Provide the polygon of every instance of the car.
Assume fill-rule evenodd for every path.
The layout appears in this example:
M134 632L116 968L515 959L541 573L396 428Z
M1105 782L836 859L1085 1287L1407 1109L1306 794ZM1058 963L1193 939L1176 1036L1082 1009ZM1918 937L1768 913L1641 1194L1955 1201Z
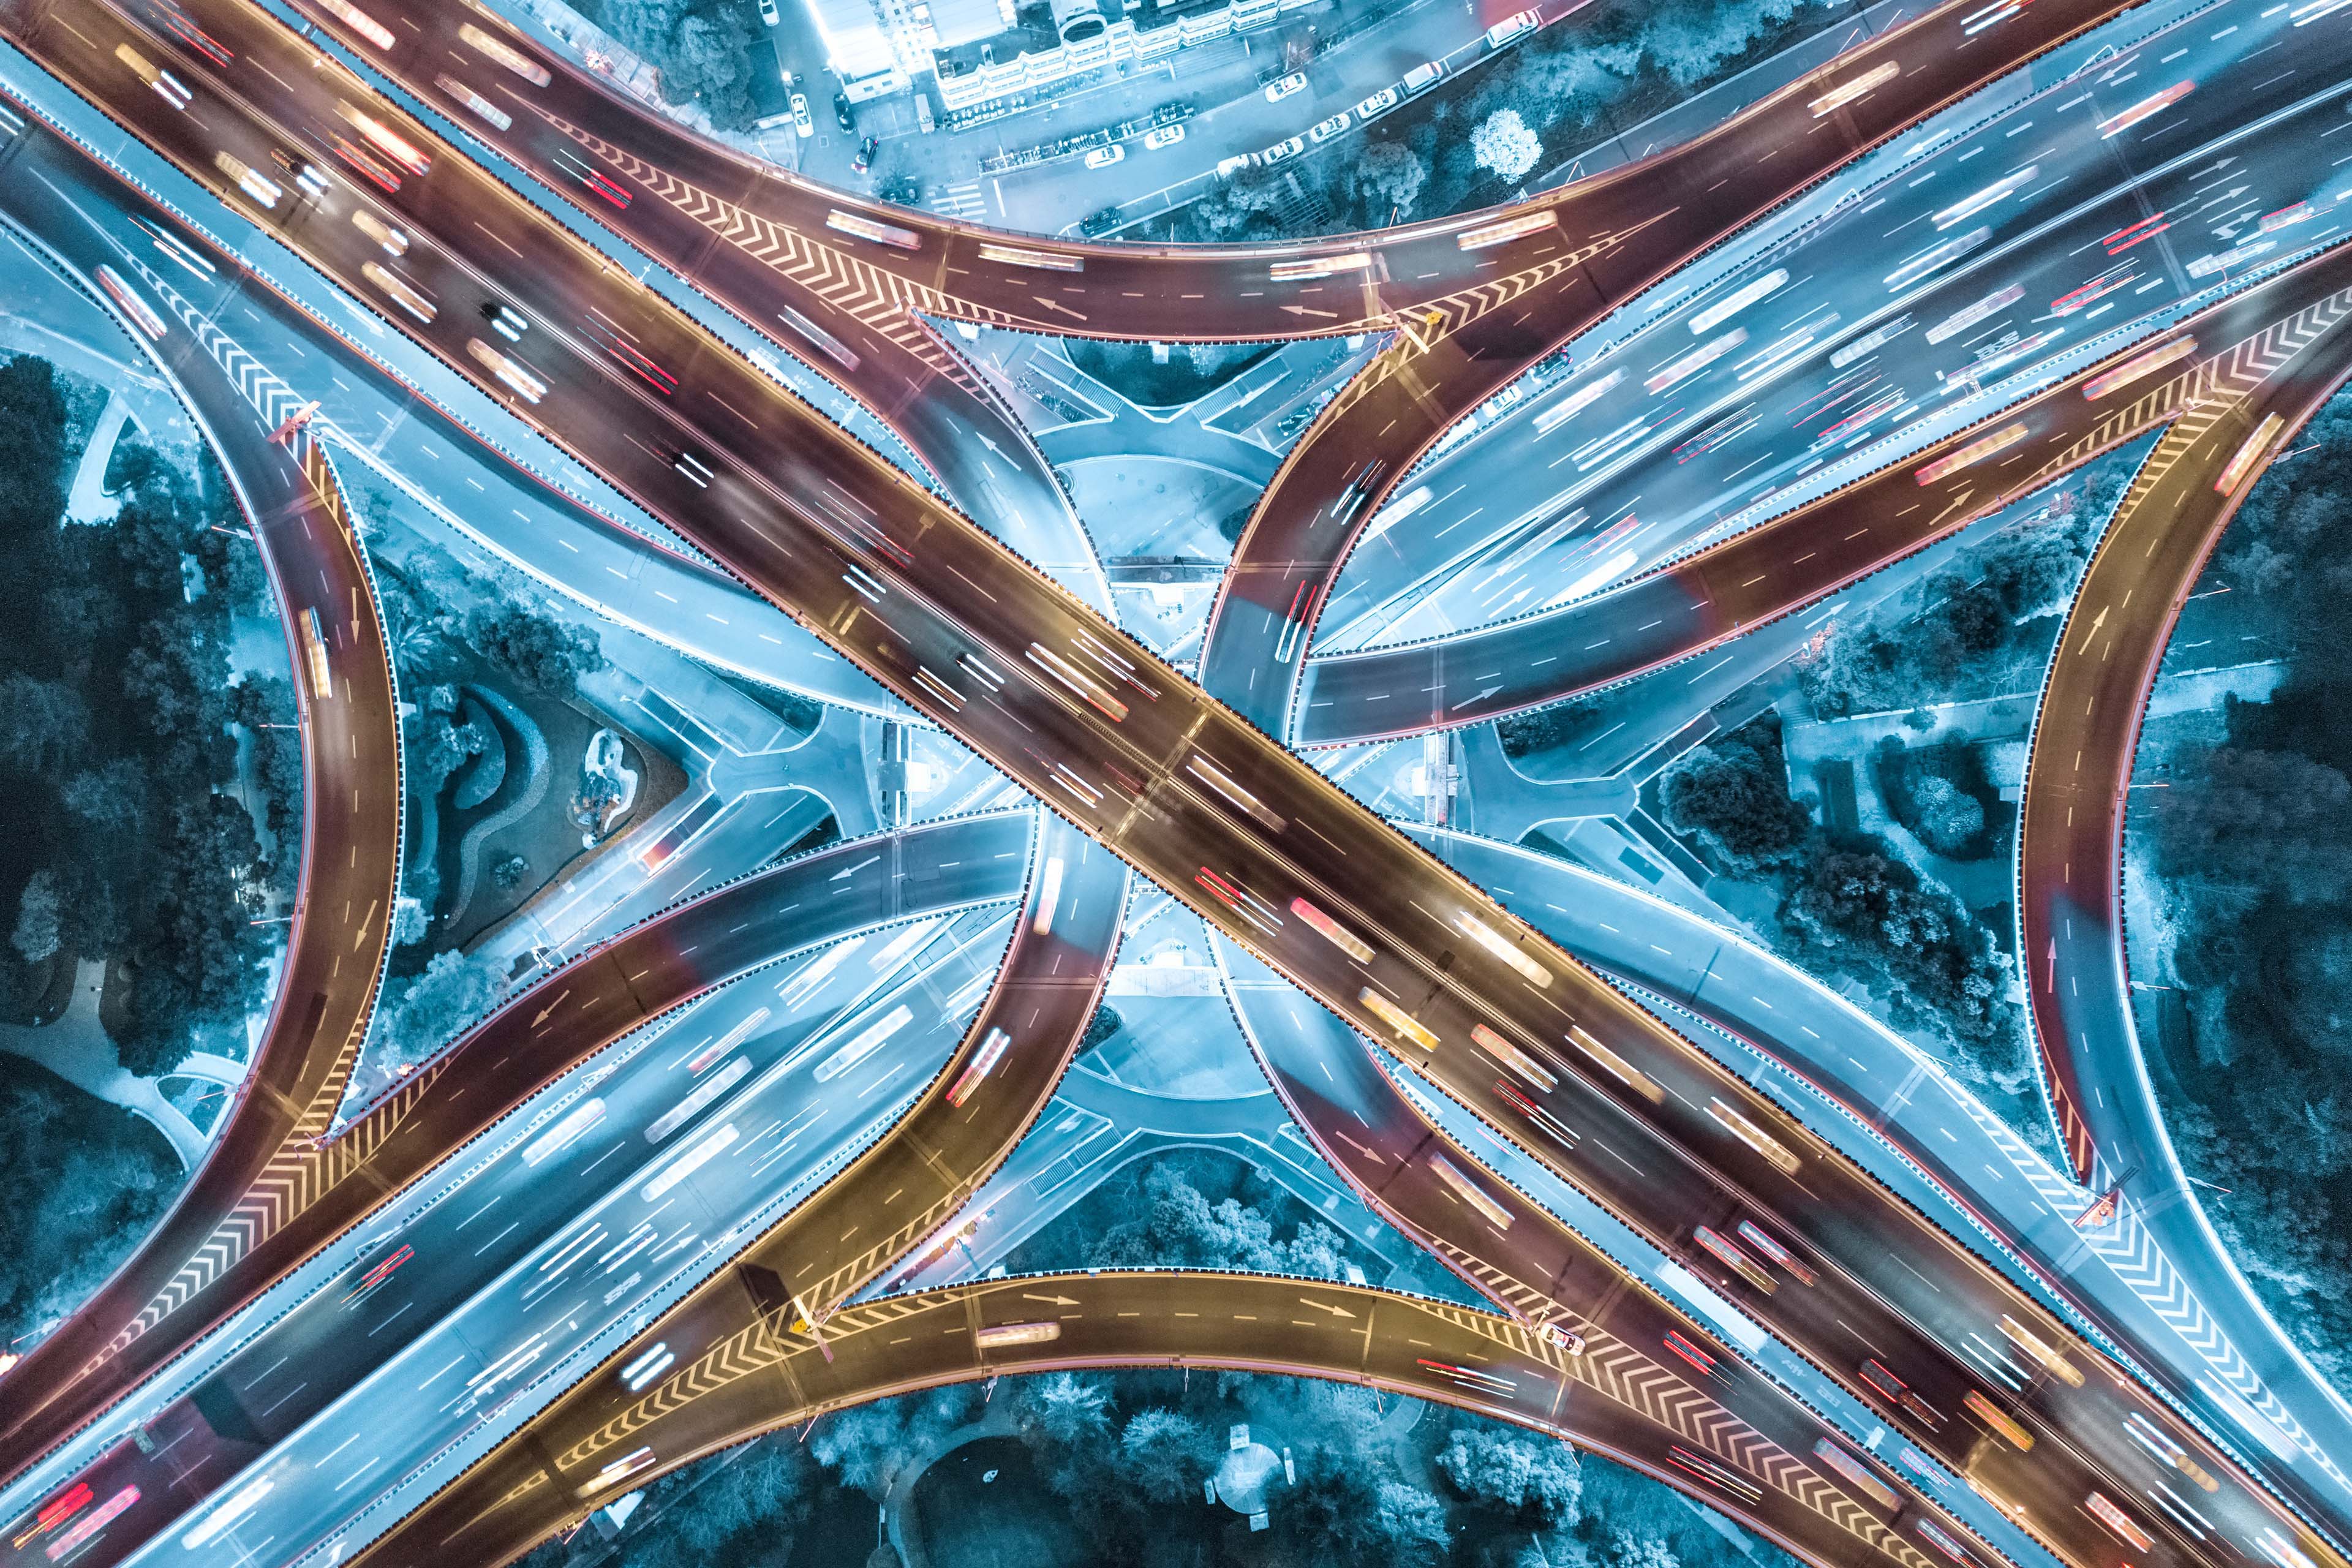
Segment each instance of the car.
M1122 161L1127 154L1122 145L1113 144L1091 149L1085 155L1085 165L1089 169L1100 169L1111 166Z
M758 10L763 24L771 28L780 26L781 18L775 0L758 0Z
M834 99L834 105L837 125L843 132L854 134L856 128L850 103L845 92L836 92Z
M1444 75L1445 68L1442 61L1429 61L1408 71L1399 84L1406 96L1416 95L1435 84Z
M805 94L793 93L790 99L792 115L799 135L804 138L814 135L814 123Z
M853 174L863 174L868 171L872 158L878 146L878 136L867 135L860 144L853 162Z
M1183 141L1185 136L1184 127L1179 123L1159 127L1145 135L1141 142L1146 150L1157 151L1174 145Z
M1394 107L1401 100L1402 91L1398 87L1392 86L1381 89L1355 106L1354 112L1358 120L1367 121Z
M1242 170L1254 165L1258 160L1258 154L1241 154L1220 159L1216 168L1216 177L1228 178Z
M1270 103L1278 102L1301 90L1308 84L1304 71L1290 73L1268 84L1264 90L1264 98Z
M1582 1336L1549 1321L1536 1324L1536 1332L1547 1344L1567 1355L1580 1356L1585 1353L1586 1343Z
M1304 150L1306 144L1304 136L1294 136L1265 150L1259 156L1260 162L1266 164L1272 164L1296 155Z
M1343 132L1352 122L1350 111L1344 110L1313 126L1307 133L1310 142L1318 145Z

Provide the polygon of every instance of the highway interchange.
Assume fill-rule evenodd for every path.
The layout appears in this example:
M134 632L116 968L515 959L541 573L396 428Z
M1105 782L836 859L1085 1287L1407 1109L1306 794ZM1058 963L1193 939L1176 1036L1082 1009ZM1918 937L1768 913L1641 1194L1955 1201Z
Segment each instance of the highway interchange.
M2126 282L2172 287L2139 316L1978 389L1883 453L1874 446L1814 480L1827 493L1544 620L1496 629L1559 647L1605 616L1601 658L1471 695L1486 637L1325 663L1291 695L1314 611L1414 459L1457 419L1611 310L1867 149L2062 45L2110 15L2042 1L1986 26L1983 9L1945 6L1637 174L1569 187L1499 250L1517 271L1483 279L1469 219L1273 252L1128 252L1026 242L1063 264L1006 272L980 247L1020 246L923 218L914 247L844 248L824 215L857 205L757 173L591 86L552 59L544 99L503 79L528 131L501 150L555 170L585 147L635 191L598 216L864 399L937 479L948 502L778 384L436 132L263 11L227 2L0 9L0 32L128 131L1035 798L1055 815L893 833L856 868L868 893L843 925L813 931L782 901L846 848L823 852L683 904L542 976L451 1052L322 1144L382 952L380 911L343 947L299 927L336 982L308 1012L282 994L263 1068L180 1212L89 1310L7 1375L6 1470L46 1474L115 1400L175 1356L203 1359L205 1375L80 1469L100 1504L128 1500L72 1542L74 1561L124 1561L226 1495L177 1540L182 1552L499 1561L572 1519L618 1481L850 1399L1007 1366L1204 1363L1325 1373L1486 1409L1558 1430L1678 1481L1817 1562L1863 1550L1909 1562L1975 1534L1978 1552L2137 1562L2340 1562L2341 1474L2234 1433L2236 1410L2148 1354L2130 1371L1732 1068L1704 1033L1629 994L1521 924L1271 737L1316 740L1314 713L1337 710L1325 742L1460 724L1587 690L1697 653L1811 603L2183 413L2210 438L2162 472L2192 498L2197 476L2258 406L2272 451L2342 375L2347 266L2327 249L2239 290L2191 286L2182 248ZM1130 867L1331 1010L1317 1029L1254 1031L1253 1044L1301 1129L1383 1215L1507 1311L1507 1318L1340 1291L1369 1325L1238 1331L1234 1280L1092 1281L1052 1316L1066 1348L1005 1350L1003 1288L846 1306L931 1235L987 1178L1050 1096L1091 1016L1118 940ZM1202 653L1203 687L1141 650L1103 618L1107 596L1068 503L1032 444L915 311L1055 331L1111 330L1078 308L1118 296L1118 332L1192 340L1392 328L1396 340L1293 449L1239 549ZM1906 199L1934 234L2085 179L1969 268L1909 291L1936 269L1890 248L1897 304L1932 326L2017 279L1981 263L2030 249L2020 300L2117 270L2073 259L2222 177L2224 227L2311 201L2297 245L2336 233L2331 192L2291 189L2296 135L2340 119L2323 46L2281 75L2252 63L2298 24L2230 4L2160 19L2042 86L2084 118L1964 179ZM648 1020L832 936L895 929L889 967L793 1030L761 1035L692 1142L583 1214L540 1167L569 1170L660 1125L664 1079L699 1056L705 1033L625 1068L585 1065ZM327 779L397 798L389 668L328 481L319 526L306 531L347 613L335 626L341 731L313 718L306 910L340 895L377 831L376 888L396 854L398 812L318 801ZM1651 463L1703 419L1712 458L1747 436L1737 404L1744 343L1704 334L1774 299L1741 329L1794 365L1831 346L1801 251L1789 274L1657 351L1682 323L1643 323L1612 351L1640 350L1686 405L1631 438ZM408 237L391 287L381 246L325 203L278 210L222 163L309 148L322 162L357 114L415 156L380 202ZM1487 1173L1484 1214L1463 1202L1486 1168L1359 1044L1349 1024L1487 1125L1501 1161L1527 1160L1678 1264L1678 1297L1635 1284L1577 1231ZM335 1432L373 1379L396 1379L446 1348L477 1363L472 1390L416 1418L347 1478L359 1490L261 1484ZM1898 1435L1917 1466L1843 1481L1804 1456L1839 1432L1795 1394L1740 1364L1769 1342L1789 1351ZM2126 70L2167 29L2253 31L2149 130L2193 134L2112 166L2108 127L2162 83ZM226 254L167 279L147 250L139 276L189 326L241 292L279 293ZM2146 524L2176 548L2148 599L2179 596L2227 516L2201 501L2193 529L2135 492L2116 525ZM472 1272L371 1270L478 1215L516 1201ZM2126 771L2139 693L2168 623L2137 622L2123 690L2086 711ZM1693 1250L1745 1225L1811 1260L1765 1289ZM1927 401L1927 334L1888 335L1874 417L1896 424ZM2035 1005L2054 1106L2086 1170L2092 1139L2076 1108L2084 1052ZM2083 1502L2153 1496L2149 1438L2216 1489L2135 1503L2144 1545ZM257 415L217 400L222 380L178 344L178 384L223 445ZM381 1218L478 1138L523 1167L484 1165L388 1231ZM706 1162L808 1120L791 1182ZM2069 962L2116 973L2099 1026L2126 1028L2109 899ZM497 1296L562 1319L517 1350L469 1328ZM395 17L419 42L375 57L341 17L356 52L399 79L428 30L476 26L457 5ZM43 159L92 194L112 176L44 131L18 139L16 166ZM1368 1327L1439 1312L1452 1373ZM173 49L191 102L152 91L117 49ZM566 1279L592 1251L671 1268L612 1289ZM2150 343L2194 345L2152 361L2112 404L2084 384ZM1269 258L1380 258L1276 291ZM940 1312L957 1340L915 1353L876 1331ZM1429 702L1368 719L1384 657ZM261 493L269 451L232 463L265 525L300 503ZM2007 1519L1973 1523L1935 1500L1952 1474ZM1799 163L1756 174L1755 148L1830 132ZM647 1393L597 1371L659 1350L667 1371ZM2084 826L2067 853L2114 864L2114 814ZM1224 1312L1221 1327L1157 1318L1184 1290ZM1694 1443L1749 1479L1711 1480L1667 1456ZM362 1312L389 1340L317 1355ZM10 216L53 236L73 226L25 194ZM1768 363L1776 398L1845 368L1818 362L1786 378ZM485 314L518 310L511 353L478 336ZM836 323L835 353L768 305ZM1897 315L1883 299L1858 309L1839 341ZM713 956L685 938L751 915ZM699 1223L656 1225L676 1192L692 1194ZM1676 504L1713 526L1698 468ZM303 1351L302 1384L256 1386ZM956 831L957 873L922 837Z

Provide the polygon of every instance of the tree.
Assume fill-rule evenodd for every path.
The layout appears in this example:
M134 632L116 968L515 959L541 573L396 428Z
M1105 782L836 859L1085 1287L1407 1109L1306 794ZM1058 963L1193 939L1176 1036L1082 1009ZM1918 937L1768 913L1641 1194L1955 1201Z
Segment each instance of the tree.
M1688 753L1669 769L1661 785L1666 825L1677 833L1696 834L1732 873L1746 873L1787 861L1798 849L1811 826L1810 814L1789 795L1779 714L1769 711L1739 729Z
M470 956L452 949L435 955L416 977L408 983L388 1017L379 1015L380 1037L371 1052L374 1064L388 1071L422 1063L452 1040L461 1028L487 1015L505 987L495 963L486 956Z
M1970 1052L1972 1073L2013 1089L2023 1085L2025 1071L2007 993L2007 958L1947 889L1922 880L1908 866L1890 857L1881 840L1861 839L1826 845L1798 870L1778 915L1803 961L1886 989L1900 1012L1945 1028Z
M807 1463L798 1444L769 1438L757 1440L693 1489L690 1504L665 1514L663 1526L703 1562L740 1561L749 1553L726 1550L740 1537L793 1524L806 1510Z
M53 365L36 356L18 354L0 364L0 544L15 561L37 535L55 531L65 505L68 476L67 407ZM20 580L16 594L30 590L35 584Z
M39 679L18 672L0 680L0 763L28 771L64 771L84 753L90 736L90 714L79 692L62 681Z
M1366 146L1356 162L1352 176L1369 222L1383 224L1410 217L1430 172L1427 163L1402 141L1381 141Z
M1046 1439L1065 1447L1092 1442L1108 1433L1108 1392L1099 1380L1078 1377L1067 1373L1055 1373L1025 1386L1035 1413L1036 1430Z
M1456 1427L1433 1462L1454 1489L1465 1498L1496 1506L1526 1522L1549 1528L1570 1528L1580 1520L1582 1479L1574 1451L1567 1443L1540 1440L1481 1426Z
M1917 834L1923 843L1937 853L1948 856L1959 852L1984 829L1985 816L1981 803L1974 796L1960 791L1949 779L1928 773L1912 784L1912 805L1917 817Z
M1441 1558L1448 1539L1442 1503L1427 1492L1380 1474L1355 1457L1319 1447L1309 1449L1297 1465L1298 1479L1272 1512L1295 1560L1321 1562L1336 1568L1408 1568L1434 1563Z
M1474 130L1471 145L1476 165L1490 170L1506 182L1516 183L1532 169L1542 153L1540 142L1517 109L1497 109Z
M550 696L567 701L577 694L579 679L604 668L605 663L593 637L585 630L510 603L476 608L467 615L465 625L467 639L478 653L509 673Z
M684 17L677 25L666 49L657 57L667 94L676 101L698 104L720 131L746 130L755 118L749 85L749 60L754 40L744 12L733 6L722 5Z
M1638 1535L1622 1528L1612 1531L1608 1559L1611 1568L1679 1568L1679 1561L1668 1542L1656 1537Z
M1200 1486L1218 1463L1221 1447L1205 1426L1180 1411L1156 1406L1140 1411L1129 1420L1119 1440L1119 1468L1122 1479L1141 1497L1154 1503L1170 1504L1198 1497Z
M58 880L54 871L45 867L32 874L20 896L18 914L10 943L26 963L40 963L53 956L61 945Z
M841 1484L877 1499L886 1497L902 1475L928 1461L932 1445L963 1423L973 1404L971 1389L950 1386L925 1394L889 1398L833 1413L820 1421L807 1441L811 1452L822 1465L835 1471Z
M1223 178L1213 179L1202 195L1192 207L1195 221L1210 239L1237 239L1258 226L1263 218L1278 204L1283 189L1280 176L1275 169L1252 165Z

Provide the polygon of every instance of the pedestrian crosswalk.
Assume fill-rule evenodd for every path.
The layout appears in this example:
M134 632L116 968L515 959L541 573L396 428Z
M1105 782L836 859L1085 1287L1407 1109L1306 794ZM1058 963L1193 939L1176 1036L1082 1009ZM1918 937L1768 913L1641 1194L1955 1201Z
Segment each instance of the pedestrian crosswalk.
M935 212L945 217L969 222L982 221L986 214L986 205L982 196L980 184L975 181L946 186L933 195L927 205Z

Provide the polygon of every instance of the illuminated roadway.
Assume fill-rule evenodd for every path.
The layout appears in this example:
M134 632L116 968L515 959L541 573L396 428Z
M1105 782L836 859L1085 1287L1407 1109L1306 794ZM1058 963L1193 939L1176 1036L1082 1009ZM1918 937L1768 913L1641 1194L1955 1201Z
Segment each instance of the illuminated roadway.
M1999 397L1979 411L1984 435L2019 434L1992 458L1926 488L1915 477L1942 451L1968 444L1952 438L1852 480L1822 500L1781 514L1675 563L1553 612L1461 639L1332 658L1311 664L1297 740L1307 745L1335 745L1381 733L1413 733L1435 724L1453 727L1538 706L1693 657L1803 607L2005 505L2096 454L2142 433L2173 412L2169 405L2124 401L2128 418L2082 394L2097 363L2020 375L2008 397L2032 393L2005 407ZM2260 324L2240 294L2180 321L2182 331L2232 342ZM1382 711L1399 702L1410 703L1391 726L1377 721L1350 724L1347 714ZM2155 332L2157 347L2177 334Z
M1477 1069L1460 1059L1473 1017L1489 1017L1528 1047L1558 1035L1535 1007L1558 1004L1517 981L1511 961L1481 942L1457 946L1452 921L1407 942L1391 933L1412 928L1417 893L1476 915L1498 932L1511 929L1487 901L1444 876L1297 764L1126 646L1139 680L1159 691L1116 727L1034 681L1024 667L1024 638L1088 659L1081 633L1112 652L1112 634L949 515L908 494L904 480L791 408L734 363L707 351L659 307L634 307L570 242L547 237L538 225L444 154L432 180L411 184L407 205L425 211L420 234L467 233L457 213L503 214L500 245L520 240L535 246L508 295L541 324L530 349L551 390L541 416L561 428L573 450L598 452L605 469L666 517L697 519L693 535L775 597L828 629L835 642L918 704L933 702L910 678L912 662L964 674L961 710L934 710L1000 766L1071 811L1192 904L1370 1028L1382 1026L1354 997L1366 980L1388 989L1440 1037L1457 1043L1434 1064L1442 1080L1474 1104L1491 1100L1468 1083ZM1960 1364L1849 1278L1885 1270L1895 1252L1937 1270L1950 1284L2041 1321L1907 1214L1896 1213L1833 1156L1797 1162L1814 1186L1800 1185L1685 1099L1637 1114L1609 1092L1571 1076L1544 1098L1557 1114L1601 1127L1627 1148L1677 1167L1697 1150L1749 1192L1771 1194L1757 1210L1810 1245L1819 1238L1841 1268L1807 1296L1881 1324L1922 1393L1942 1400L1941 1436L1921 1430L1916 1440L1973 1462L1990 1485L2039 1500L2070 1485L2075 1450L2055 1443L2029 1463L2015 1461L1952 1415ZM598 299L660 363L677 366L681 384L780 421L803 438L777 441L803 494L829 480L876 521L821 520L796 511L734 455L677 422L653 401L590 369L600 361L561 330ZM1592 1027L1680 1097L1687 1088L1725 1101L1796 1151L1822 1152L1801 1131L1555 954L1548 959ZM1289 924L1259 930L1202 892L1188 873L1204 844L1229 875L1274 891L1262 920L1293 886L1313 892L1386 951L1358 971ZM1691 1220L1690 1202L1709 1217L1729 1223L1704 1182L1673 1194L1643 1191L1595 1165L1567 1172L1612 1208L1672 1235ZM483 287L447 258L421 246L406 258L413 273L443 301L436 328L424 336L461 364L447 334L465 331ZM1264 837L1180 778L1178 763L1192 748L1209 752L1286 825ZM2034 1390L2035 1414L2060 1420L2069 1440L2134 1455L2101 1403L2132 1396L2096 1387L2077 1395ZM363 293L352 274L364 247L339 226L297 218L297 243ZM63 28L18 35L67 76L95 82L106 52L93 41L87 55L63 40L87 35ZM143 132L201 172L210 157L167 112L133 101L114 106L142 119ZM1139 765L1154 775L1122 789L1116 815L1102 807L1117 777L1064 775L1065 758ZM1781 1295L1754 1310L1797 1342L1820 1341L1827 1326ZM977 697L957 655L974 652L1008 683L1002 700ZM2053 1507L2036 1511L2038 1529L2079 1541L2097 1539L2097 1526ZM2275 1517L2235 1486L2221 1503L2237 1536L2251 1535L2247 1517ZM1526 962L1549 949L1517 931L1496 940ZM211 100L215 135L238 132L236 113ZM916 535L895 550L874 536L906 527L912 511ZM950 619L922 595L942 593L965 608ZM900 552L923 561L921 594L908 574ZM791 567L796 548L838 567ZM1329 828L1349 840L1326 849L1306 841ZM983 614L951 577L1001 607ZM341 86L330 71L305 73L331 93ZM1845 1352L1826 1352L1827 1363L1852 1377ZM1908 1245L1890 1247L1888 1230L1915 1232ZM1928 1425L1923 1417L1889 1414L1899 1424ZM889 622L868 609L887 598ZM1354 900L1328 889L1345 882ZM757 525L734 509L759 511Z
M2261 1332L2260 1310L2191 1192L2167 1135L2134 1027L2122 932L2122 832L2141 719L2180 607L2238 507L2269 462L2352 374L2352 293L2337 292L2289 338L2196 364L2196 403L2165 432L2119 506L2089 565L2053 652L2025 775L2019 831L2020 949L2045 1088L2078 1173L2102 1190L2125 1176L2126 1205L2172 1258L2200 1262L2206 1302L2264 1363L2287 1359L2283 1335ZM2253 1371L2273 1387L2299 1386L2301 1367L2256 1363ZM2284 1411L2267 1405L2247 1426L2293 1426Z
M204 1160L166 1215L91 1298L7 1373L7 1397L0 1405L10 1440L37 1425L56 1433L89 1417L177 1346L180 1315L281 1199L310 1158L306 1140L327 1130L355 1060L383 961L400 854L400 758L395 692L372 583L325 456L301 431L281 445L269 438L292 400L258 408L237 380L185 331L169 331L160 345L127 320L124 331L157 361L218 451L259 549L285 626L300 722L304 786L300 879L275 1003L241 1089L221 1111ZM0 153L11 207L32 216L41 244L65 269L89 279L101 263L137 278L145 268L100 217L43 177L56 145L29 128ZM220 310L256 285L230 271L202 299L203 310ZM317 616L327 679L314 683L302 622Z
M1675 278L1577 342L1574 374L1555 377L1473 438L1454 440L1366 530L1323 614L1317 655L1448 637L1462 646L1490 622L1538 612L1709 540L1722 516L1791 489L1811 468L1921 418L1970 382L1998 379L2094 331L2204 288L2186 268L2243 239L2273 255L2338 220L2320 155L2339 116L2347 46L2340 35L2296 30L2288 14L2234 0L2144 35L2125 55L2093 58L2105 30L2056 51L2021 75L2039 86L1987 120L1973 102L1925 123L1717 254L1746 258L1696 285ZM2188 96L2110 135L2101 127L2151 95L2155 75L2194 85ZM1927 266L1934 247L1973 240L1958 258Z
M402 203L416 234L464 234L493 214L499 247L524 257L503 296L534 320L532 383L547 387L538 416L658 516L696 520L689 535L1010 773L1363 1027L1387 1029L1359 997L1378 987L1451 1048L1430 1063L1441 1083L1500 1126L1517 1124L1468 1056L1471 1025L1493 1022L1528 1048L1550 1050L1566 1011L1663 1088L1654 1108L1598 1080L1589 1048L1542 1098L1550 1112L1608 1148L1615 1163L1530 1150L1653 1237L1756 1215L1838 1266L1816 1286L1745 1304L1855 1391L1864 1385L1840 1325L1860 1321L1930 1412L1877 1402L1893 1425L2003 1495L2035 1498L2032 1527L2087 1552L2104 1527L2060 1498L2086 1496L2090 1453L2137 1464L2114 1400L2166 1427L2213 1467L2227 1463L2162 1409L2123 1388L2062 1392L2047 1378L2013 1408L2064 1434L2030 1458L1955 1411L1979 1377L1949 1345L2010 1312L2060 1346L2072 1337L1744 1086L1440 869L1249 726L1212 705L951 513L925 504L900 476L833 433L653 301L634 298L598 260L442 149L432 179L409 183ZM562 330L596 309L677 378L699 423L708 399L771 421L761 456L794 475L781 490L746 460L609 371L610 358ZM267 158L238 111L203 78L210 138L150 92L108 90L114 108L203 178L221 138ZM440 308L420 336L459 367L476 363L449 341L470 331L485 286L453 256L420 244L404 262ZM83 12L80 25L14 29L47 68L75 81L110 83L125 78ZM289 237L364 298L358 263L373 247L355 228L295 212ZM1378 945L1363 964L1277 911L1296 888ZM1102 681L1070 678L1076 658L1122 681L1111 657L1128 661L1136 704L1123 719L1054 693ZM1206 756L1284 826L1269 832L1212 795L1182 763ZM2284 1516L2235 1484L2210 1506L2245 1542ZM1192 876L1199 867L1273 895L1246 919ZM1574 1012L1517 974L1541 952ZM813 516L788 499L829 488L856 510ZM322 97L362 90L324 68L295 73ZM1770 1137L1739 1141L1706 1104L1717 1101ZM1927 1302L1895 1268L1941 1278ZM1060 676L1032 669L1029 648L1062 660ZM1496 932L1492 945L1461 934L1461 915ZM937 699L911 678L918 668L956 696ZM1430 927L1426 900L1460 912ZM1661 1182L1658 1169L1690 1171L1698 1181ZM2159 1536L2158 1559L2190 1548Z

